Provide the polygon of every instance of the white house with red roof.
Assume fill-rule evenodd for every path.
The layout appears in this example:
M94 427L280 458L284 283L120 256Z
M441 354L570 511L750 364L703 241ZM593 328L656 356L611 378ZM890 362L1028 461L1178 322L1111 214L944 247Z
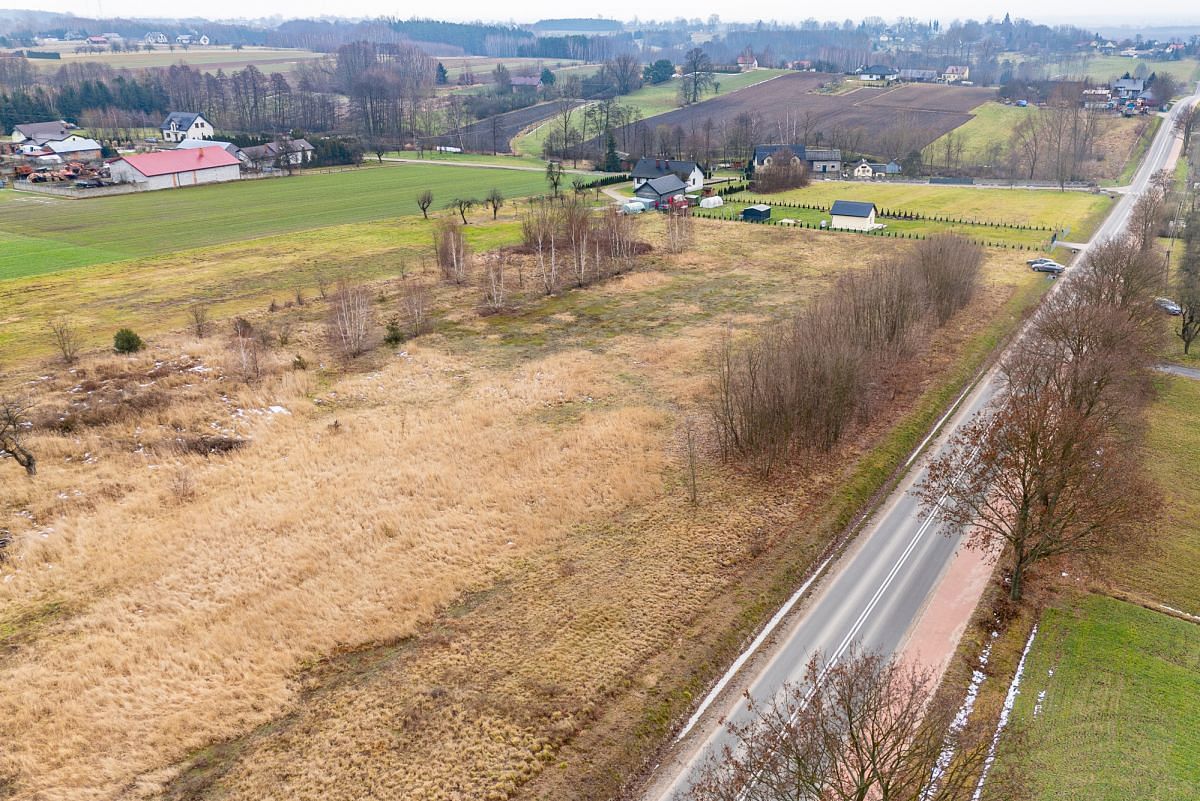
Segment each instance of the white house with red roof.
M202 148L167 150L129 156L116 160L109 165L110 176L114 182L135 184L140 189L150 190L165 189L235 180L240 179L240 161L220 146Z

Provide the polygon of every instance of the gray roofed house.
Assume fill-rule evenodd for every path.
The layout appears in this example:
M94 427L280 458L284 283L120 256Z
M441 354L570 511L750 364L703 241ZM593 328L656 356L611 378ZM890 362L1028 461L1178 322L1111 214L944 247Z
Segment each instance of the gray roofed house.
M1122 98L1130 98L1135 97L1145 90L1145 83L1144 79L1136 78L1127 78L1114 81L1112 87L1113 93Z
M768 144L754 146L754 163L756 167L769 166L771 157L776 153L785 149L790 150L795 157L807 162L810 173L821 174L840 174L842 167L842 154L839 148L813 148L795 144Z
M704 173L696 162L692 161L648 158L644 157L639 159L631 173L635 190L648 181L669 175L674 175L684 182L688 190L698 190L703 187Z
M656 207L661 207L673 197L686 191L687 185L674 173L647 180L633 192L637 197L653 201Z
M301 139L288 140L284 145L279 142L270 142L264 145L242 148L240 157L246 165L259 169L278 166L285 145L288 153L288 162L294 166L306 163L312 160L315 149L306 139Z
M168 114L160 126L160 131L165 141L178 143L187 139L211 139L215 133L213 127L202 114L191 112L181 112L173 111Z
M48 141L61 141L70 136L72 131L77 130L77 126L62 120L31 123L24 123L14 126L11 140L18 144L30 141L42 146Z

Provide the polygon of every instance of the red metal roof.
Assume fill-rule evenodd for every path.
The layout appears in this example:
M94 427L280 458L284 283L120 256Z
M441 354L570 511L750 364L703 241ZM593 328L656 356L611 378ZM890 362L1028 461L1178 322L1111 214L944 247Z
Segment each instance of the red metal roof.
M143 154L127 156L122 159L146 177L226 166L239 165L238 159L219 146L192 149L159 151Z

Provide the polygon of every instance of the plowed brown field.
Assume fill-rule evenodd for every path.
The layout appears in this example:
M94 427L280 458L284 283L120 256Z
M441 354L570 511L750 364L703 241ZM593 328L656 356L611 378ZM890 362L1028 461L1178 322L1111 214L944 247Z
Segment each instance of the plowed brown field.
M641 122L653 132L659 125L680 126L687 132L710 118L719 126L746 112L758 119L760 132L768 141L801 140L807 132L809 142L840 144L847 139L858 145L850 148L883 157L898 157L912 150L918 150L971 119L970 111L996 95L992 89L943 85L909 84L885 88L865 86L840 94L821 94L814 91L833 77L818 73L792 73L727 95L651 117Z

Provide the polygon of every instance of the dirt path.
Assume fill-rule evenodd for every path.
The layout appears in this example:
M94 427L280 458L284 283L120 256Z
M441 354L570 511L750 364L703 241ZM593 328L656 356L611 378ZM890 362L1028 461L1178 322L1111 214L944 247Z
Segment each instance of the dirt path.
M546 168L529 165L512 164L514 165L489 163L458 161L440 161L433 159L420 159L385 157L382 162L404 163L445 166L450 167L465 167L538 172L544 172ZM568 174L591 175L600 175L597 172L579 169L564 168L563 172Z

